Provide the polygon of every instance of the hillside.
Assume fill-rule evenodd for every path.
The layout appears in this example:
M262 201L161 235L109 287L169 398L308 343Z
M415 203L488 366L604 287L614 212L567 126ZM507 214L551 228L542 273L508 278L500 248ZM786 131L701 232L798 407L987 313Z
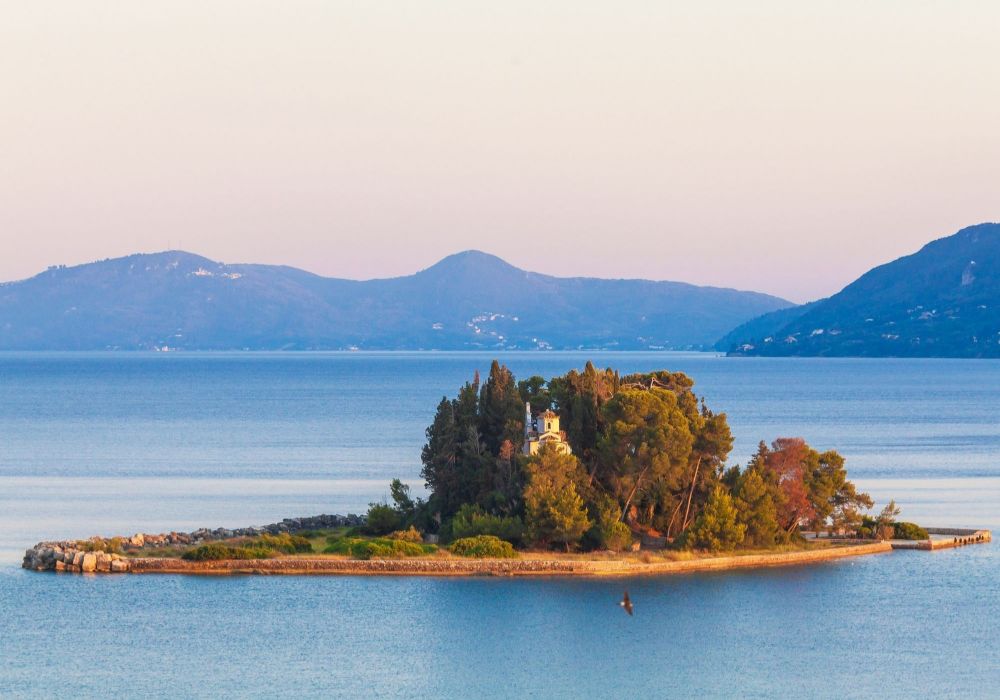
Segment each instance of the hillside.
M875 268L833 296L795 309L765 314L730 333L719 343L733 355L785 356L958 357L1000 357L1000 224L989 223L965 228L954 235L931 242L916 253Z
M669 282L554 277L520 270L491 255L473 251L453 255L416 274L398 278L362 281L326 278L290 267L220 263L186 252L174 251L107 260L73 267L54 267L30 279L0 285L0 350L199 349L533 349L540 348L679 349L708 347L729 329L763 313L790 306L790 302L763 294Z

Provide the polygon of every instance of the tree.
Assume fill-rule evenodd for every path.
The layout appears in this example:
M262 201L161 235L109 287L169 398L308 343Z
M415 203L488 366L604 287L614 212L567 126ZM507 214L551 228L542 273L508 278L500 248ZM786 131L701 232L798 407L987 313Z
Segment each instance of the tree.
M537 414L551 408L552 404L552 398L548 388L546 380L542 376L534 375L526 380L518 381L518 390L521 402L530 404L532 413Z
M390 494L397 510L405 517L413 513L416 505L410 496L410 489L409 485L403 483L400 479L396 478L391 481L390 486Z
M810 525L818 531L823 528L831 517L837 516L838 520L843 520L845 515L844 510L870 509L873 504L872 499L865 493L859 493L853 483L847 480L847 472L844 466L845 460L840 454L832 450L820 453L806 446L807 452L804 462L803 478L814 513Z
M549 393L560 415L569 444L593 479L596 457L597 442L604 427L603 406L619 389L620 381L617 373L611 369L597 370L589 360L582 371L572 370L562 377L554 377L548 384Z
M399 529L402 521L399 512L385 503L370 503L365 528L370 534L381 535L390 533Z
M778 524L777 511L770 491L760 473L757 469L747 469L740 476L734 490L734 502L738 515L738 520L745 528L745 544L755 547L771 547L779 541L783 532Z
M524 492L526 523L530 537L538 544L563 544L568 552L571 545L576 544L591 525L584 504L577 491L574 481L580 468L578 460L571 455L562 454L547 445L527 463L528 485Z
M802 523L812 521L815 517L815 510L809 496L809 492L805 482L805 464L810 450L802 438L779 438L772 443L771 449L763 455L763 466L767 474L767 478L780 492L775 500L779 523L784 530L789 533L795 532Z
M676 396L668 391L657 389L647 391L631 389L622 391L612 397L602 408L605 426L598 443L599 465L596 474L600 482L617 497L625 518L638 491L654 480L661 479L675 487L688 461L693 443L693 438L684 415L679 408Z
M479 430L486 450L494 456L498 455L502 444L506 441L513 442L522 440L524 428L524 406L513 375L507 367L494 360L488 377L482 388L479 403Z
M454 403L445 397L439 404L433 422L426 430L427 443L423 447L421 454L422 468L420 473L425 482L426 487L432 494L432 504L446 516L454 512L460 505L458 437Z
M744 540L746 527L738 522L737 510L729 493L721 486L715 486L702 512L686 535L685 542L689 547L714 551L730 551Z
M876 526L876 534L881 539L891 539L894 535L894 524L897 518L901 513L901 509L896 505L894 500L890 500L880 513L875 522Z

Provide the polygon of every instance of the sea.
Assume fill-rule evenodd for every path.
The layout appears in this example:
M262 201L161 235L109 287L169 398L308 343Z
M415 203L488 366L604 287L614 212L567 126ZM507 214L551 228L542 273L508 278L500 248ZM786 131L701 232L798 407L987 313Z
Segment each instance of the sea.
M486 376L493 353L355 353L0 353L0 698L42 697L241 698L611 698L983 698L1000 696L1000 560L997 543L933 552L901 552L781 569L618 579L114 576L40 574L19 569L24 549L40 540L265 524L294 516L363 511L388 496L388 481L398 476L422 494L419 454L437 402L479 371ZM835 449L845 455L850 476L881 505L894 498L906 519L930 526L1000 528L1000 361L924 359L750 359L702 353L533 352L497 355L518 377L559 375L590 361L626 372L665 369L687 372L711 408L726 413L737 441L730 462L744 464L761 440L800 435L817 449ZM617 606L625 588L635 603L634 618Z

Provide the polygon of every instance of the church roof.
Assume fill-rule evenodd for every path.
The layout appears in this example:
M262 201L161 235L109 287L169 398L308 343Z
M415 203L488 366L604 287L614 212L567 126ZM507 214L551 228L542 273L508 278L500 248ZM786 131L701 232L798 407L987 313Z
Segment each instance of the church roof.
M539 417L546 418L557 418L559 415L550 409L548 409L542 413L541 413Z

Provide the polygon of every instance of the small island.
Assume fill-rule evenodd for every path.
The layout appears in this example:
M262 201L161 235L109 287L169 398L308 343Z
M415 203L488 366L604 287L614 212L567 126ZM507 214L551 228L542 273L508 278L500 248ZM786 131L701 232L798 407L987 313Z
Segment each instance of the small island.
M778 438L760 445L746 467L726 465L734 441L725 414L713 412L693 391L694 382L683 373L664 371L625 375L592 365L551 379L535 376L518 382L509 369L495 360L484 383L478 375L438 405L420 457L428 498L412 498L410 487L396 478L389 486L391 500L371 504L365 516L314 516L258 527L40 543L26 552L23 567L35 570L150 573L308 573L439 575L635 575L800 564L903 548L932 549L991 541L987 530L933 530L897 520L900 510L892 501L876 515L869 515L874 501L848 480L844 458L835 451L818 452L800 438Z

